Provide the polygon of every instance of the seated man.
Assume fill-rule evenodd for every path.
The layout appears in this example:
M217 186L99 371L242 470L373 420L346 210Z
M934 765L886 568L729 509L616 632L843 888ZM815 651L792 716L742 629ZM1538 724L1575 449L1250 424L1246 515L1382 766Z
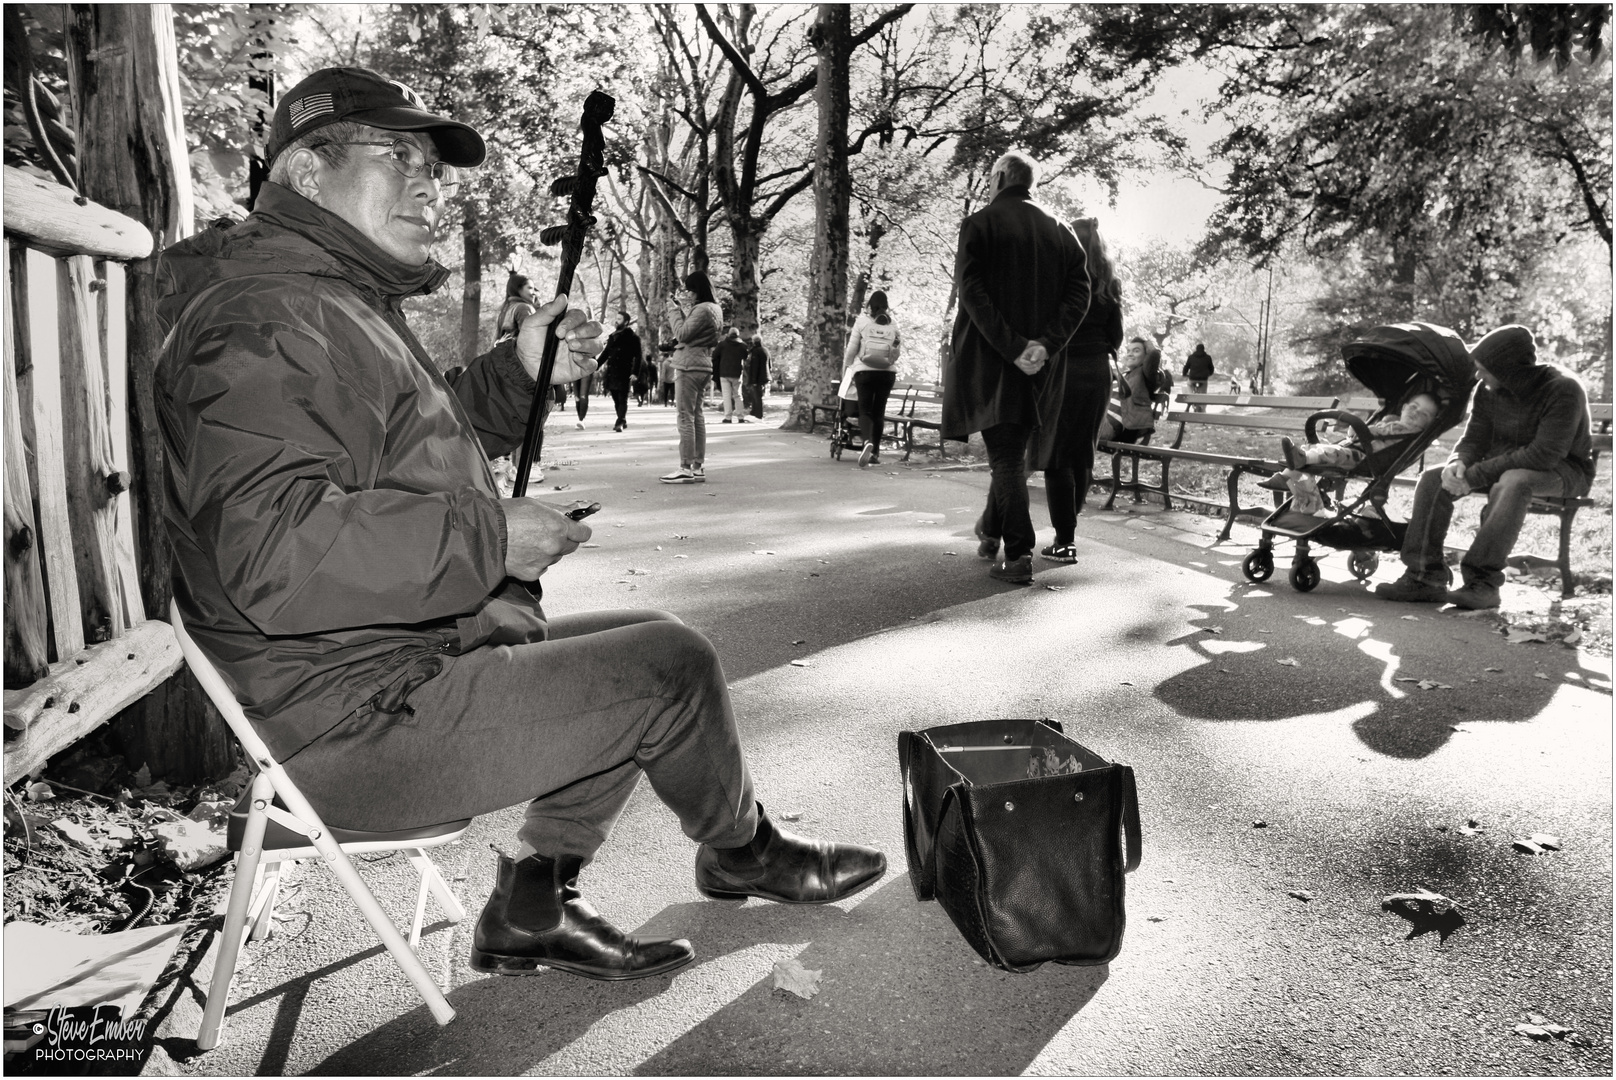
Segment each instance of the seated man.
M1588 492L1594 475L1590 416L1585 390L1577 378L1556 366L1538 362L1532 332L1523 326L1505 326L1488 333L1470 349L1480 382L1473 396L1470 421L1445 466L1428 470L1420 478L1401 554L1406 570L1398 581L1377 585L1376 594L1395 601L1449 603L1476 610L1498 607L1504 570L1534 495L1580 497ZM1488 495L1480 526L1461 562L1462 588L1448 591L1451 574L1442 557L1455 499L1474 492Z
M160 315L169 333L157 369L159 411L169 466L168 528L175 547L175 597L195 639L214 661L271 749L331 826L385 832L451 821L530 801L515 858L500 857L496 885L475 930L472 966L483 971L524 975L543 965L598 979L634 979L671 971L694 958L687 940L633 938L608 923L578 894L578 873L604 841L643 773L697 844L696 885L707 896L825 904L870 885L885 871L885 857L871 848L803 839L776 828L755 800L719 660L706 638L663 611L606 611L547 618L536 579L592 535L588 527L539 501L499 497L488 461L520 444L548 327L558 318L564 343L550 381L558 387L591 374L601 329L558 297L525 320L516 336L444 377L406 325L400 302L440 287L449 273L428 256L445 197L486 152L473 128L430 113L408 89L359 68L316 71L280 99L269 144L270 174L247 221L179 243L162 254Z

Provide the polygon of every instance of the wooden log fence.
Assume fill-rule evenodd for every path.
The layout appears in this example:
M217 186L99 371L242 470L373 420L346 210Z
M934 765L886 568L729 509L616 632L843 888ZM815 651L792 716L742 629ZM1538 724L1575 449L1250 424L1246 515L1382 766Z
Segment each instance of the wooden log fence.
M4 400L6 486L4 525L5 604L5 784L9 786L167 680L181 665L182 657L167 623L144 611L131 514L127 331L129 320L124 263L150 255L153 237L142 224L16 168L5 167Z

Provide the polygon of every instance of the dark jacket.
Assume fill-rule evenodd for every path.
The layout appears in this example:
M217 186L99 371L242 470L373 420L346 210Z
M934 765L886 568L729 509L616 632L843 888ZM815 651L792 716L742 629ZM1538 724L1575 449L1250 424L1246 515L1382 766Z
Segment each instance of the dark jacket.
M1105 296L1096 293L1082 322L1067 343L1063 393L1056 440L1040 439L1029 442L1027 471L1057 469L1092 468L1093 444L1105 417L1105 405L1113 385L1112 358L1123 341L1124 331L1121 307Z
M609 336L600 356L600 364L603 375L603 385L609 389L627 387L640 366L642 358L642 347L638 335L626 325L616 330Z
M1030 196L1026 186L1005 189L987 206L962 223L954 270L960 308L952 331L951 353L944 371L943 437L963 440L970 434L1002 423L1042 424L1041 437L1053 440L1063 385L1063 349L1088 310L1090 289L1084 250L1070 229ZM1049 351L1050 360L1037 376L1028 377L1012 363L1032 339Z
M1198 345L1196 349L1187 357L1182 373L1185 377L1194 381L1207 381L1216 373L1212 359L1202 346Z
M1490 369L1502 385L1496 392L1479 383L1474 392L1469 423L1449 458L1466 464L1466 480L1473 489L1488 490L1507 470L1522 469L1556 472L1564 478L1568 495L1586 493L1594 477L1590 415L1585 391L1580 381L1556 366L1535 361L1505 363L1502 357L1495 359Z
M535 591L504 576L505 523L488 460L519 445L535 385L508 342L444 377L405 324L400 301L441 286L448 272L434 262L413 268L391 258L350 225L281 185L266 183L249 218L228 230L210 230L167 249L159 261L159 320L168 335L155 370L157 409L168 461L167 527L175 549L174 594L193 636L214 661L273 751L283 758L321 737L367 700L401 716L405 695L442 669L441 654L544 639L547 623Z
M742 377L747 351L747 345L739 339L726 337L718 343L713 352L713 361L716 377L738 379Z
M767 383L769 379L769 355L765 347L759 342L754 342L750 347L746 358L745 381L750 384L761 385Z

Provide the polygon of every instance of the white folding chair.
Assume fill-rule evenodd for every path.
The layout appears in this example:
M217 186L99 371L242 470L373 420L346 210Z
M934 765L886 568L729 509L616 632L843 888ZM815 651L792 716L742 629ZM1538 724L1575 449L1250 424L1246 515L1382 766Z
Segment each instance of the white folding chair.
M280 864L288 860L319 859L329 866L442 1026L457 1015L416 954L428 891L437 899L451 923L463 920L465 912L424 850L456 841L470 824L469 819L413 830L373 833L328 829L248 721L229 687L186 631L176 604L170 603L170 620L187 664L230 727L258 771L232 816L229 845L239 854L197 1044L201 1051L216 1047L239 952L248 934L256 941L268 935L279 888ZM403 851L421 874L411 932L407 942L361 878L349 857L353 854Z

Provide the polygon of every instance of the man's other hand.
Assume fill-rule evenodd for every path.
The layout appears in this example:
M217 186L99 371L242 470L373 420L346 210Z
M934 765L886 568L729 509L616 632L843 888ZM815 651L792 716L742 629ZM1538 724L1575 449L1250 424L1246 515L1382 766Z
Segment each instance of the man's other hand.
M1471 487L1465 476L1466 467L1461 461L1452 461L1445 466L1442 473L1441 480L1443 489L1456 497L1461 497L1470 493Z
M543 503L525 497L501 499L500 504L506 520L507 532L506 575L521 580L532 581L542 575L545 570L591 537L593 531L581 521L574 521L561 512Z
M559 333L565 348L558 351L550 381L551 385L569 384L593 373L599 367L595 358L603 349L601 323L591 320L586 309L568 309L567 296L558 296L538 309L523 321L517 339L517 354L531 378L537 379L546 335L549 326L557 317L561 318Z
M1048 354L1044 346L1035 341L1029 341L1021 353L1014 361L1015 366L1029 376L1036 375L1044 366L1047 360Z

